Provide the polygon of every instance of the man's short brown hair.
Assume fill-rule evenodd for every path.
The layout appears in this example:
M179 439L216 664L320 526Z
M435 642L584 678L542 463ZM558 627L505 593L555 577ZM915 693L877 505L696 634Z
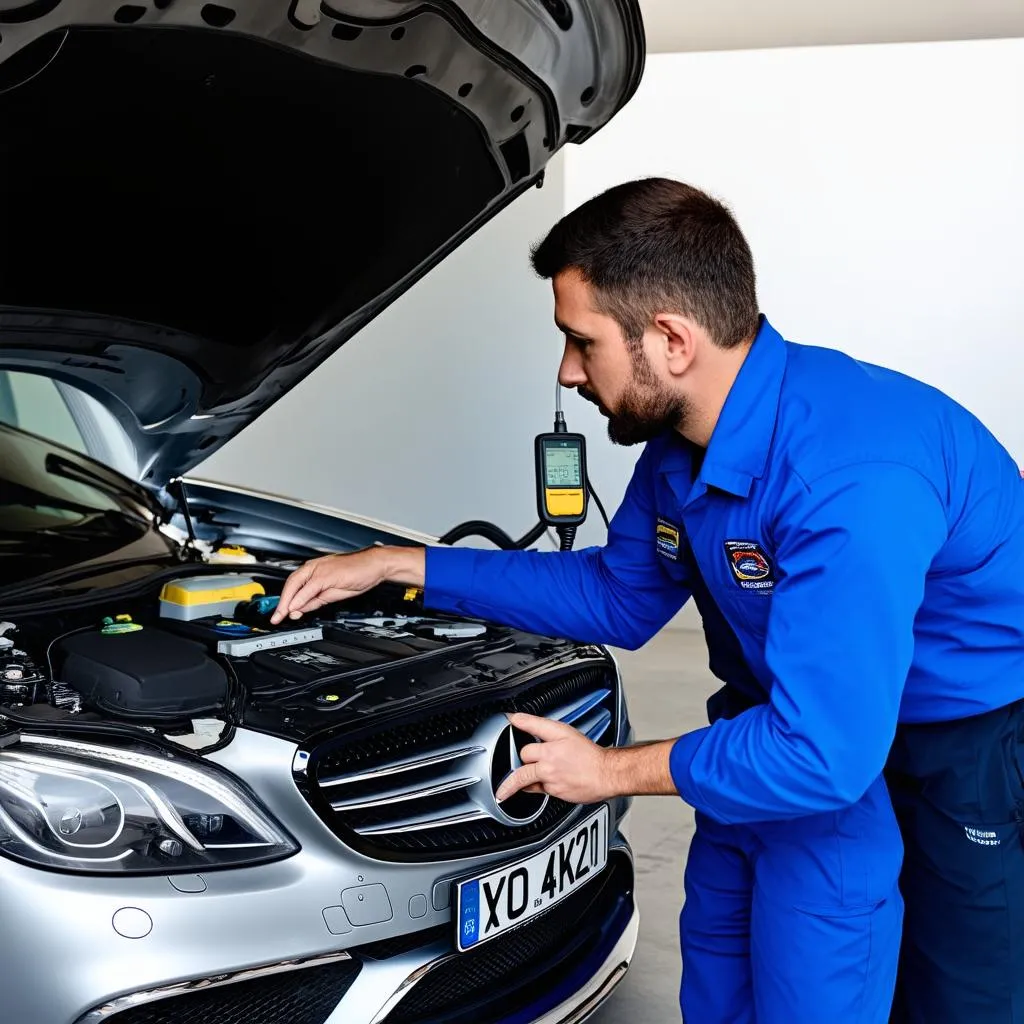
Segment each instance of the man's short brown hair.
M702 326L716 345L729 348L753 337L758 325L755 273L750 248L730 211L721 203L692 186L671 179L649 178L617 185L564 216L532 252L532 266L541 277L549 279L566 270L575 269L593 288L599 309L619 322L629 342L637 345L657 312L668 312L688 316Z

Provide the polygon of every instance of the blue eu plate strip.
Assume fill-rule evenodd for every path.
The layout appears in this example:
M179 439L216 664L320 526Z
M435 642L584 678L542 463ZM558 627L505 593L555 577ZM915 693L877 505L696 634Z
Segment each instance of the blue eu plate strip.
M461 944L463 948L469 947L477 942L479 938L479 881L475 880L463 886L461 890L461 918L460 922L461 934Z

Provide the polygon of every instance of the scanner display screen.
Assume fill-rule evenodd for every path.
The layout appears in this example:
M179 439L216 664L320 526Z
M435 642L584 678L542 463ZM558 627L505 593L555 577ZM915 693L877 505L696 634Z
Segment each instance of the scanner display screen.
M551 526L577 526L585 521L587 500L587 471L585 437L580 434L571 434L564 430L537 435L535 439L537 500L539 517L542 523Z
M576 445L569 443L564 447L548 444L545 448L545 476L546 486L553 488L581 488L583 484L581 466L580 450Z

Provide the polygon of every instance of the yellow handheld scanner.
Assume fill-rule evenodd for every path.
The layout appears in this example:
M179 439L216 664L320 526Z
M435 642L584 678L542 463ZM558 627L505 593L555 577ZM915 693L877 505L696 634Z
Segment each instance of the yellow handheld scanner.
M536 437L535 444L538 511L541 521L549 526L576 526L585 521L587 510L587 479L585 441L584 435L565 432L540 434Z

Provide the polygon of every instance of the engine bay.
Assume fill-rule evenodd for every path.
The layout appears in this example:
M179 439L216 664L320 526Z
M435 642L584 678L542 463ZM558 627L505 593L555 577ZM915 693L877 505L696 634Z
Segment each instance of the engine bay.
M275 626L269 621L285 578L279 570L224 571L223 567L210 567L154 583L147 596L97 602L75 610L28 613L0 623L0 713L15 725L89 723L136 726L198 750L217 745L229 726L243 726L301 742L321 734L358 730L441 703L455 703L530 670L579 655L578 646L475 620L433 615L423 608L421 591L386 584L358 598L320 609L316 614Z

